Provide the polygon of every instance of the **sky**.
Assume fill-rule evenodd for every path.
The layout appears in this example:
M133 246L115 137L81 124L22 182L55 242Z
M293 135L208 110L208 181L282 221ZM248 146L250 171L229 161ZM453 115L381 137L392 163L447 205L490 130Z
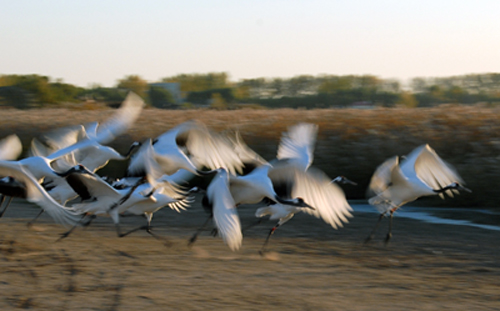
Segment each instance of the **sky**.
M204 0L155 1L101 0L70 1L62 0L0 0L0 74L39 74L83 87L89 87L95 84L111 87L127 75L138 75L149 82L156 82L163 78L185 73L227 72L231 81L262 77L273 78L278 77L289 78L299 75L329 75L369 74L388 79L396 78L403 82L415 77L438 77L476 73L500 72L500 1L496 0L344 0Z

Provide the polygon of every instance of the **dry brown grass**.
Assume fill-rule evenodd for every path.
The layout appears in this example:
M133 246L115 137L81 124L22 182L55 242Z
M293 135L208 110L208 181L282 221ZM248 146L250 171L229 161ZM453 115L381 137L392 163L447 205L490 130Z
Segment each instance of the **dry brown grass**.
M461 205L498 207L500 196L497 192L500 186L500 109L471 106L447 106L432 108L405 109L401 108L365 110L349 109L327 109L305 110L286 109L272 110L256 110L248 109L228 111L204 110L171 110L145 109L136 123L127 134L117 139L112 145L123 152L132 141L156 136L182 122L193 119L201 121L216 131L239 130L249 145L268 159L274 158L281 133L289 126L301 122L311 122L320 125L314 164L324 170L331 176L342 174L347 176L361 184L357 189L347 189L348 197L361 199L373 171L383 160L395 154L404 155L420 144L428 143L446 160L456 167L474 193L447 202L452 205ZM105 121L114 110L81 110L59 109L23 110L5 109L0 114L0 138L17 132L26 147L34 136L55 128L93 121Z

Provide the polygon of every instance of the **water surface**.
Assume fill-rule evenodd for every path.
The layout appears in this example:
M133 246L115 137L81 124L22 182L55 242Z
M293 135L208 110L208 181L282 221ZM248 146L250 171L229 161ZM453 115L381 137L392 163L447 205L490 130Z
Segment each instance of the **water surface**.
M490 230L500 231L500 212L493 210L477 208L447 208L425 207L403 206L395 212L394 216L414 219L430 223L452 225L462 225L475 227ZM355 213L371 213L378 214L379 212L373 207L366 203L352 203L351 205Z

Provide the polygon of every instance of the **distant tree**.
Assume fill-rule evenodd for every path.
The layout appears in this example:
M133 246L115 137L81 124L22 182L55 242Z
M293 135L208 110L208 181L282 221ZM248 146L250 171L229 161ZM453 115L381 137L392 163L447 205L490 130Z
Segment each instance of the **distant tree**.
M211 89L203 91L193 92L189 92L185 100L194 104L205 105L209 103L213 98L213 94L217 94L223 98L226 103L232 103L235 97L232 88L222 88L218 89Z
M0 86L0 106L7 106L19 109L23 109L30 108L30 104L32 103L33 99L27 91L15 86Z
M132 91L143 98L145 98L146 97L146 93L149 87L147 81L141 78L140 76L136 75L129 75L119 80L118 81L117 87L120 88L125 89L129 91Z
M78 97L85 93L85 89L80 87L69 84L64 83L61 81L54 83L50 83L50 89L52 93L53 99L56 102L73 102L78 101Z
M351 76L345 76L341 77L337 76L330 76L332 77L327 77L323 78L323 81L319 87L317 91L321 93L332 94L336 93L340 91L344 91L352 89L354 85L353 84L353 77Z
M431 97L432 98L433 98L436 103L441 103L443 102L445 97L444 94L443 89L438 85L433 85L429 87L428 92Z
M127 94L128 90L121 90L117 88L108 88L97 85L94 85L91 89L85 92L84 95L87 99L92 99L96 101L103 102L112 105L117 105L121 103L125 98Z
M445 96L452 102L459 103L465 103L466 101L467 94L464 89L458 86L453 86L446 90Z
M412 79L410 85L411 83L411 88L414 93L426 92L428 88L427 82L426 79L417 77Z
M165 108L175 108L176 104L174 98L170 92L166 89L161 87L154 87L154 86L149 88L148 94L150 103L154 107L167 109Z
M267 91L268 87L265 78L259 78L255 79L245 79L237 83L237 87L246 89L248 93L248 97L253 99L258 98L265 97L270 95Z
M187 93L192 92L199 92L214 89L226 88L230 86L228 79L228 74L224 72L218 73L196 74L181 74L176 76L163 78L161 81L164 82L174 82L179 83L181 88L181 92Z
M272 78L271 84L272 96L278 97L279 96L284 96L285 87L285 83L283 79L279 78L274 78L273 80Z
M301 96L310 95L317 92L318 80L312 76L306 75L302 75L300 76L296 76L288 80L288 86L289 84L288 91L288 96Z
M33 75L20 75L18 76L13 76L13 81L15 86L25 90L33 95L36 101L42 104L51 103L55 103L54 94L50 91L49 78L45 76Z
M211 101L210 108L218 110L223 110L228 108L228 104L227 103L221 94L217 93L213 93L211 97Z
M237 84L234 88L233 86L233 91L235 99L239 101L245 101L250 99L250 87L245 85L241 85Z
M418 102L414 95L410 92L408 91L405 91L401 92L399 100L396 103L396 105L410 108L414 108L418 106Z

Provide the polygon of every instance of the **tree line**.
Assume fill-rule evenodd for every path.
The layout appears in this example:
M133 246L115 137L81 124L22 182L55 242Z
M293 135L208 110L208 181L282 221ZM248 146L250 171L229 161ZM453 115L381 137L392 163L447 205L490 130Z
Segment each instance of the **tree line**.
M158 83L149 83L137 75L130 75L118 80L114 87L104 87L97 85L86 88L76 86L41 75L0 75L0 106L8 106L21 109L44 107L56 107L67 103L76 104L92 102L103 103L110 106L118 105L125 97L128 91L134 91L146 100L149 105L161 108L188 108L200 106L207 106L217 109L236 109L241 107L294 108L302 108L311 109L315 108L346 107L360 102L375 106L392 107L398 106L411 107L428 107L445 103L466 104L484 103L491 104L500 104L500 73L475 74L437 78L414 78L408 87L403 87L400 81L393 79L384 79L371 75L321 75L317 76L303 75L287 78L267 78L245 79L236 82L230 81L228 74L223 72L202 74L181 74L161 79ZM174 94L162 85L174 83L178 85L178 94Z

